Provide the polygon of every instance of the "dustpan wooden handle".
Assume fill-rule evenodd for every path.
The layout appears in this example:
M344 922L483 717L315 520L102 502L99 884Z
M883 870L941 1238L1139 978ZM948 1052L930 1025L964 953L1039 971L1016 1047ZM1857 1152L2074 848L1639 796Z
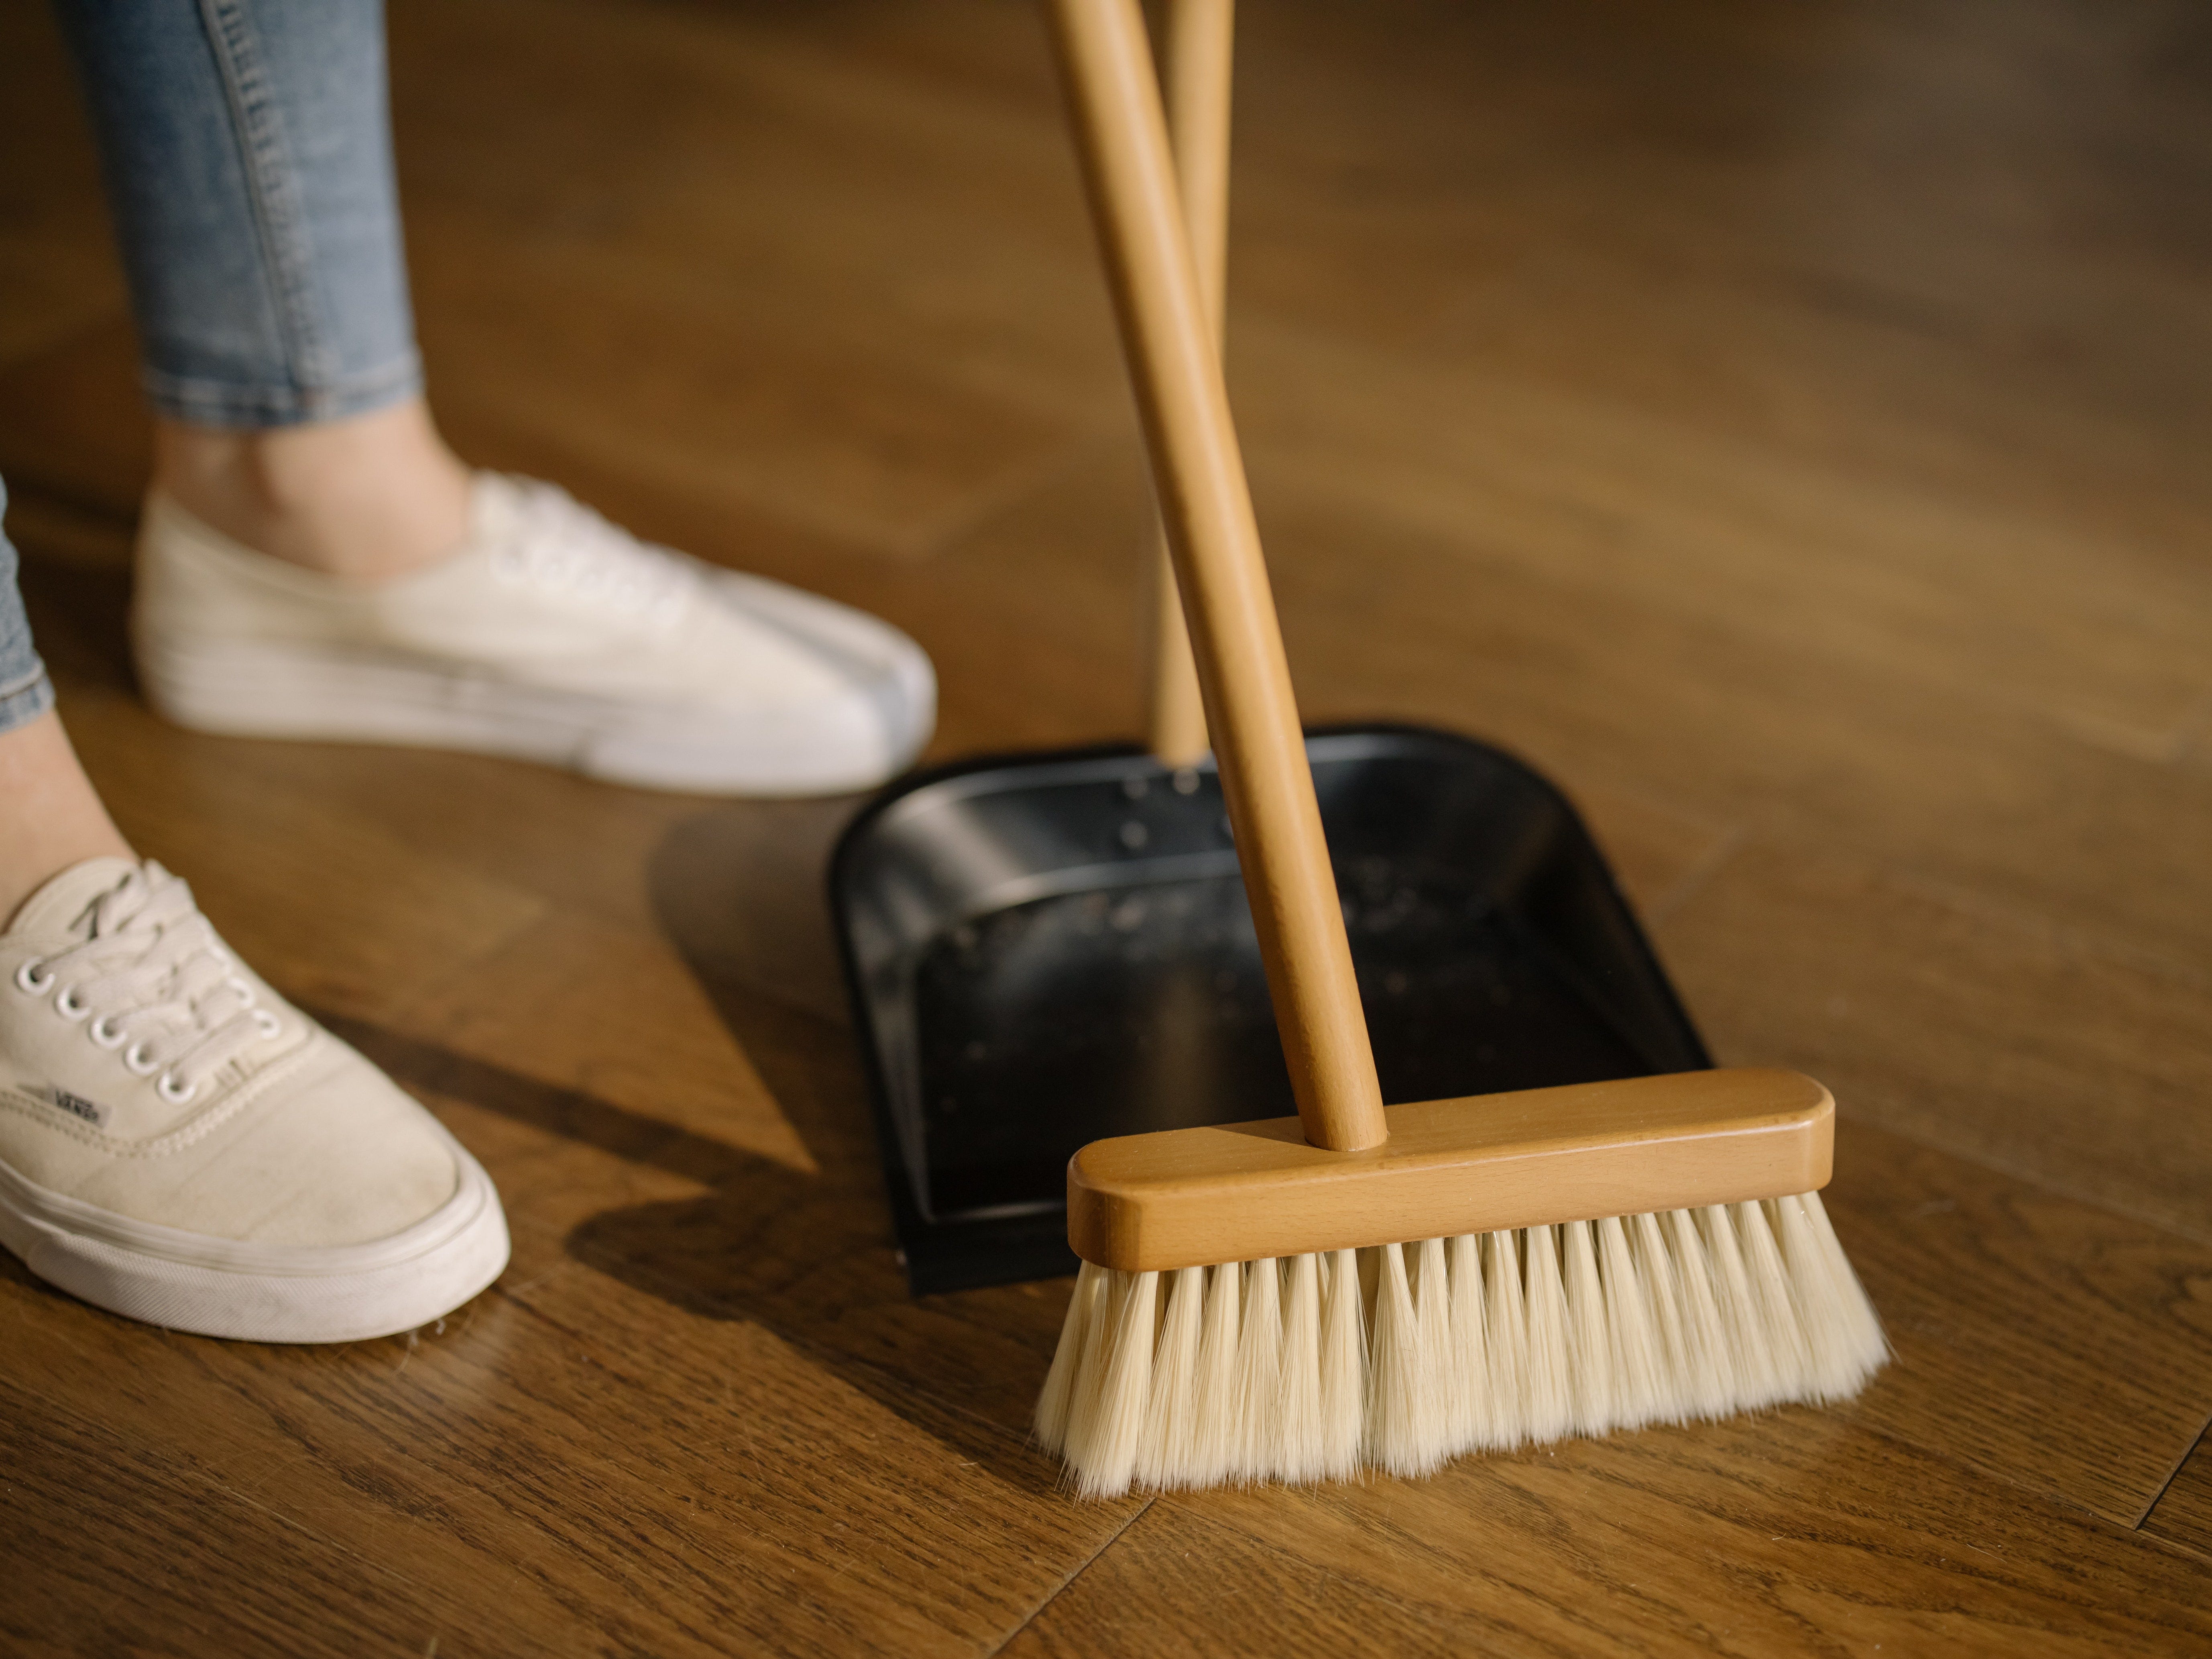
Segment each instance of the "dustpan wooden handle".
M1224 330L1235 0L1171 0L1166 17L1164 78L1167 118L1186 231L1218 354ZM1149 738L1153 755L1170 768L1194 764L1210 747L1195 665L1164 530L1157 535L1150 585Z
M1389 1133L1279 627L1220 368L1183 224L1151 53L1136 0L1051 0L1054 30L1185 612L1188 617L1204 700L1302 1125L1312 1144L1345 1152L1381 1145Z

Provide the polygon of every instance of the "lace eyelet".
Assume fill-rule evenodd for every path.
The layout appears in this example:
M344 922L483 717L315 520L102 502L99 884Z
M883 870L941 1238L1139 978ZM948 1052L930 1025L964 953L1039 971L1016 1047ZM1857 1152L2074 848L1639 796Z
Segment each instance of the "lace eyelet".
M241 1000L241 1009L252 1009L258 1001L258 994L251 984L237 973L231 973L225 980L226 986L236 992Z
M198 1092L198 1083L179 1083L173 1072L164 1072L156 1082L156 1089L162 1099L170 1103L179 1105L189 1103Z
M89 1036L94 1044L104 1049L114 1049L123 1043L126 1035L112 1015L104 1015L91 1023L88 1029Z
M143 1040L133 1044L123 1053L122 1059L125 1067L134 1074L142 1077L151 1075L159 1066L159 1062L152 1058L148 1043Z
M265 1038L274 1038L282 1033L283 1024L276 1016L266 1010L254 1009L253 1015L256 1026Z
M41 976L38 971L43 964L40 958L33 957L27 960L20 965L14 976L14 982L19 989L33 997L40 996L53 988L58 979L57 972L48 971Z
M86 1018L91 1012L90 1006L83 1002L77 994L78 988L74 985L63 989L56 998L55 1010L65 1018L73 1022Z

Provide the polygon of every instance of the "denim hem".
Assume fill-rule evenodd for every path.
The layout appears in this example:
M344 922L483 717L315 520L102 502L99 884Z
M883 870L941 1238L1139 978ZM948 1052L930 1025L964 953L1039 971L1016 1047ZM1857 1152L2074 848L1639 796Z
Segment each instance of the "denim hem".
M422 394L424 381L419 356L410 352L405 358L326 386L257 386L169 375L149 367L142 370L142 386L156 415L188 424L233 428L264 428L336 420L368 413Z
M37 665L30 675L0 688L0 734L26 726L53 708L56 696L43 665Z

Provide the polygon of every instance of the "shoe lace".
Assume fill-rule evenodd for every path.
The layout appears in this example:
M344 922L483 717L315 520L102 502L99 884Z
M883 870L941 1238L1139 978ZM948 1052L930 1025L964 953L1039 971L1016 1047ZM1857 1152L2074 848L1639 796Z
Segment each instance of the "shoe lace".
M645 544L556 486L532 479L512 479L516 489L517 522L513 534L494 555L495 569L510 580L520 580L665 627L672 623L690 603L698 579L689 561L670 551Z
M25 963L15 975L19 987L36 995L55 988L55 1011L66 1019L88 1019L91 1039L101 1048L119 1050L123 1065L139 1077L159 1074L156 1085L163 1098L179 1105L191 1100L208 1077L252 1045L281 1032L282 1021L257 1005L257 995L192 900L187 884L150 861L92 903L88 937L65 951Z

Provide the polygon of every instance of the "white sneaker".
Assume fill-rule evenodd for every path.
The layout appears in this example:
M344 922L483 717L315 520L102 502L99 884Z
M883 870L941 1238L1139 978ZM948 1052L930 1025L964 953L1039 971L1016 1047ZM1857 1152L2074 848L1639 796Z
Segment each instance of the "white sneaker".
M480 472L474 482L471 538L450 560L385 585L358 586L259 554L222 536L157 493L148 501L139 541L133 632L141 679L155 709L180 726L225 734L404 744L492 753L559 765L614 782L718 793L815 794L871 787L904 769L925 744L934 724L935 681L927 657L904 635L866 614L770 580L724 571L638 541L550 485Z
M489 1177L441 1125L366 1060L286 1004L227 951L182 882L155 865L102 857L64 871L27 901L0 939L0 1241L40 1278L106 1310L173 1328L216 1336L287 1342L340 1342L409 1330L447 1313L489 1285L508 1261L507 1225Z

